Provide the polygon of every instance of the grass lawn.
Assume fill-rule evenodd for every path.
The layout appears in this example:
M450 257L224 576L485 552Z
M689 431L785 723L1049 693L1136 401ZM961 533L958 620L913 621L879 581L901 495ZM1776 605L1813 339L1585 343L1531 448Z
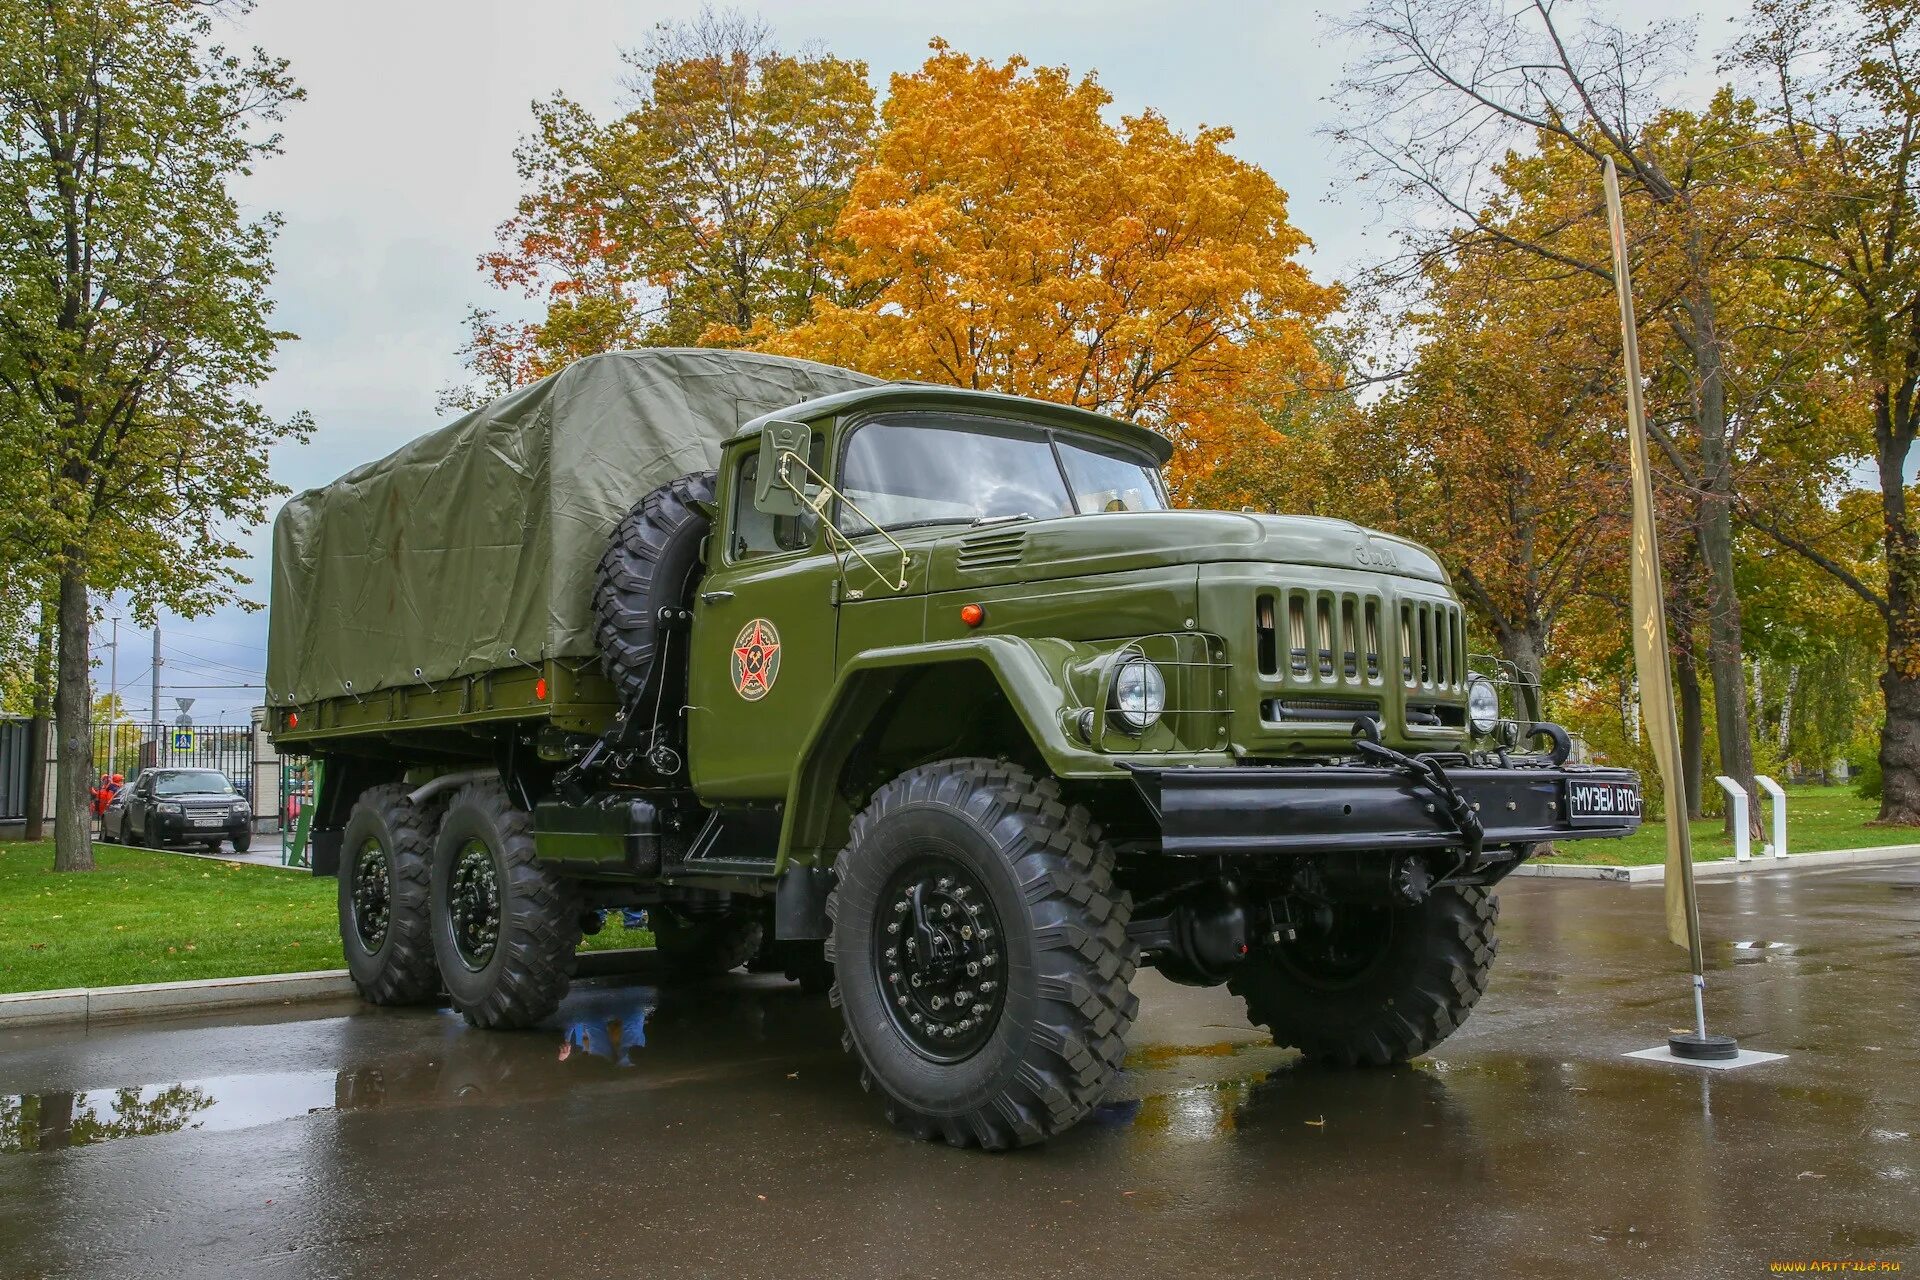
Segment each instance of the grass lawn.
M335 882L301 872L96 844L96 872L54 875L51 842L0 842L0 993L336 969L344 966L337 930ZM649 932L624 929L615 914L600 934L584 940L582 948L595 950L652 945Z
M1920 843L1920 827L1887 827L1867 825L1877 815L1879 802L1858 797L1850 786L1803 786L1787 787L1787 834L1790 853ZM1633 836L1618 840L1563 841L1548 862L1617 865L1647 865L1665 862L1665 824L1651 821ZM1732 858L1735 849L1719 818L1691 823L1693 853L1697 862ZM1771 804L1763 805L1762 828L1771 833ZM1753 841L1753 855L1760 856L1761 841Z

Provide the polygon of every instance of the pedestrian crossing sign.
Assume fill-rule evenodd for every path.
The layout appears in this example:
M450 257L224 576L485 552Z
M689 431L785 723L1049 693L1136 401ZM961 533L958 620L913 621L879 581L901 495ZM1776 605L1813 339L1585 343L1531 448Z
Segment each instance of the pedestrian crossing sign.
M194 749L194 731L190 729L175 729L172 734L172 749L176 752L184 752L191 753Z

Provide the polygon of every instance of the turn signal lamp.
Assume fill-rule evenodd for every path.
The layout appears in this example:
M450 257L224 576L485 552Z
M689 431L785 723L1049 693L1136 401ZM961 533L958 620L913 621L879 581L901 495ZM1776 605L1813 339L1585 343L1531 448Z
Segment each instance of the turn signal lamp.
M544 677L540 677L535 681L534 689L536 700L544 701L547 697L548 689L547 682Z
M297 713L289 713L287 719L287 725L290 729L298 727L299 719Z
M965 625L971 628L980 626L985 621L986 611L982 605L975 603L962 605L959 611L960 618Z

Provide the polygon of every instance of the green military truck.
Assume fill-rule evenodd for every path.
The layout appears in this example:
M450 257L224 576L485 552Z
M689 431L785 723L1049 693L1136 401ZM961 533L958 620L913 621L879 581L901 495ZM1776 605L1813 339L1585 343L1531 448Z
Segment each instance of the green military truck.
M1496 884L1544 841L1626 834L1641 820L1636 775L1570 763L1563 730L1502 720L1500 690L1469 670L1465 616L1439 561L1418 545L1336 520L1172 509L1160 473L1171 447L1141 427L1048 402L910 383L754 353L655 350L585 359L289 503L275 525L268 683L275 745L324 765L311 825L314 871L338 878L342 937L355 984L376 1004L447 998L476 1027L521 1028L550 1016L567 991L579 939L610 908L643 908L675 969L710 974L751 962L832 992L864 1076L906 1131L995 1150L1042 1140L1083 1118L1119 1072L1141 962L1182 984L1227 984L1278 1043L1338 1065L1399 1063L1451 1034L1484 990L1495 950Z

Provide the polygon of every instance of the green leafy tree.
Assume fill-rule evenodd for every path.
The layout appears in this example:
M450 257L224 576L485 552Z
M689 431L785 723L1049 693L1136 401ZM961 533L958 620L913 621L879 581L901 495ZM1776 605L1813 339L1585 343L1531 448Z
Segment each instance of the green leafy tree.
M1333 132L1358 158L1363 179L1419 204L1422 213L1406 231L1411 269L1468 251L1508 258L1517 270L1574 272L1611 285L1596 174L1608 156L1619 164L1632 222L1641 229L1634 270L1644 326L1662 328L1681 353L1689 409L1684 434L1659 441L1693 498L1692 536L1700 550L1708 658L1715 687L1734 692L1714 705L1722 771L1750 785L1754 771L1744 686L1743 634L1735 569L1736 425L1728 402L1728 302L1748 228L1738 215L1754 191L1744 165L1753 134L1750 105L1722 93L1704 113L1674 112L1677 73L1691 61L1691 27L1670 20L1633 32L1608 24L1602 11L1539 0L1512 6L1491 0L1369 0L1344 26L1360 48L1338 95L1343 121ZM1575 162L1584 170L1577 181L1516 205L1499 190L1532 169Z
M545 317L529 324L502 321L486 308L471 311L465 355L479 385L447 393L442 404L460 409L558 368L572 359L622 346L735 342L758 323L784 328L806 319L816 298L851 299L829 270L825 253L854 175L867 153L875 124L874 96L863 64L818 53L782 53L762 24L736 13L705 10L690 22L660 25L646 48L626 56L631 109L606 124L563 94L534 105L534 131L516 153L527 192L499 231L500 248L480 261L494 283L545 303Z
M57 645L54 709L57 730L56 869L91 869L88 816L91 593L125 592L142 618L161 608L190 615L239 597L234 523L258 520L276 487L268 475L268 446L307 427L304 417L277 423L252 398L279 341L267 292L277 219L244 217L229 186L279 145L268 127L298 93L283 62L258 50L236 55L213 42L213 16L246 7L171 0L0 0L0 274L0 415L12 502L3 536L55 602Z
M1769 501L1751 516L1757 526L1820 566L1881 616L1886 628L1881 741L1882 821L1920 824L1920 516L1915 515L1910 461L1920 434L1920 95L1920 11L1908 0L1760 0L1736 59L1767 86L1771 121L1779 133L1778 162L1787 174L1771 209L1788 227L1777 255L1809 293L1830 292L1833 364L1849 381L1860 429L1853 448L1829 450L1871 460L1880 488L1878 576L1822 545L1822 535L1844 535L1857 513L1832 502L1812 530L1773 518ZM1798 503L1820 512L1821 502Z

